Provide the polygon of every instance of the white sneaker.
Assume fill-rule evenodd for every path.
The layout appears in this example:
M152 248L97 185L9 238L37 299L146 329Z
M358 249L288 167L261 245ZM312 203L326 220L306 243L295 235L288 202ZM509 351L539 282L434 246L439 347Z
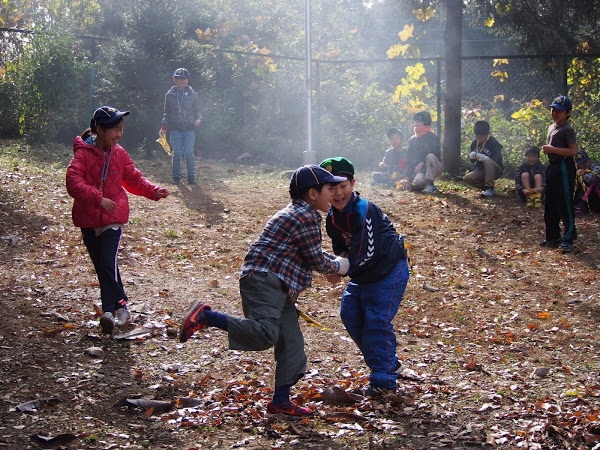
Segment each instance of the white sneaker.
M105 312L100 318L100 325L104 334L112 334L115 324L114 315L110 312Z
M490 198L495 196L495 193L493 188L488 188L481 192L481 196L484 197Z
M127 307L125 307L117 309L116 313L116 317L115 326L119 327L129 323L131 322L131 313L128 309Z

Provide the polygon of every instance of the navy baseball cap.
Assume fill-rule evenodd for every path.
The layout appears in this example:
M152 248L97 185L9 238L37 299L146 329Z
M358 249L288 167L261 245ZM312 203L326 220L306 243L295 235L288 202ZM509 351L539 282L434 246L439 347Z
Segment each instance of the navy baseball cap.
M90 126L94 125L101 125L112 124L118 121L123 117L128 115L131 113L128 111L120 111L113 107L107 106L103 106L96 109L92 117Z
M553 102L550 106L561 111L565 111L572 110L572 103L570 99L566 96L560 96L555 98Z
M315 188L326 183L337 184L348 180L346 177L341 177L335 176L320 166L314 165L304 165L297 169L292 175L290 181L290 193L307 191L311 188Z
M176 69L173 75L173 77L188 78L189 78L189 72L187 69L183 68L179 68L177 69Z

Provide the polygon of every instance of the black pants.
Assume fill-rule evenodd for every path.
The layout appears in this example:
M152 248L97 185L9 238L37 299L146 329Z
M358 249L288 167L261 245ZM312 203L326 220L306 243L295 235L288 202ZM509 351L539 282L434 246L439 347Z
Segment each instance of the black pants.
M549 241L555 241L561 239L561 235L560 222L562 221L564 232L561 240L572 243L577 237L577 233L575 225L574 208L575 175L576 169L573 158L562 158L559 162L549 164L546 170L545 204L544 219L546 230L546 239Z
M100 286L102 306L104 312L114 312L121 306L118 302L121 300L127 300L117 265L117 254L122 234L122 228L114 229L110 228L106 230L98 236L95 235L95 230L91 228L82 228L83 239L94 266Z

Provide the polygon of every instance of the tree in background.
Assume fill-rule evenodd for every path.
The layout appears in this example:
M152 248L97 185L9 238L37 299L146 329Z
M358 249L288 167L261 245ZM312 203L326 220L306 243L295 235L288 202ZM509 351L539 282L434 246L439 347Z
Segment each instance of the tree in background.
M58 140L66 133L72 136L73 126L73 117L77 117L85 107L86 103L80 94L82 90L85 68L85 58L78 58L74 52L74 41L71 33L56 29L51 32L40 31L33 33L25 48L25 52L22 57L7 65L6 79L15 81L18 101L18 120L20 133L26 136L29 141L38 142L50 142Z

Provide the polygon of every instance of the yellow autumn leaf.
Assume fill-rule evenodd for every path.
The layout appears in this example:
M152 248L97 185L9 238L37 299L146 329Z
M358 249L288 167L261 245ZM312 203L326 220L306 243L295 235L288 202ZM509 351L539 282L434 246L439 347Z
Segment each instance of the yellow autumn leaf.
M493 67L495 67L502 64L509 64L509 60L507 59L493 59Z
M356 25L354 29L350 31L350 34L356 34L358 30L358 29Z
M409 25L405 25L402 31L398 33L400 40L404 42L408 40L409 38L413 36L414 27L413 23Z
M538 318L541 319L550 319L552 317L550 313L548 312L539 312L537 315Z
M492 27L494 25L495 21L493 17L488 17L484 22L485 26L488 27Z
M425 73L425 71L424 67L422 63L418 63L413 66L409 66L405 69L410 78L415 80Z
M503 82L509 77L508 73L509 72L496 70L491 73L491 76L495 77L500 79L501 82Z
M435 10L431 7L426 7L428 8L414 10L413 13L417 19L423 22L425 22L435 16Z
M505 96L502 94L494 96L494 102L499 101L503 101L505 100Z
M404 55L410 46L408 45L410 44L394 44L388 49L386 53L388 58L391 59L401 55Z

